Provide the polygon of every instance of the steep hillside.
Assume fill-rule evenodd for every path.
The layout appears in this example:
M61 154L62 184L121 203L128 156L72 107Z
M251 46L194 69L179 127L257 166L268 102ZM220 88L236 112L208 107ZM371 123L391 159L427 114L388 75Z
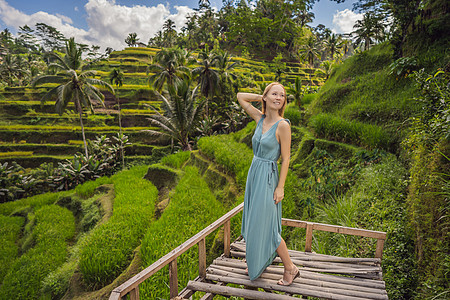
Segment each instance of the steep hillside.
M79 120L72 103L68 107L67 112L60 117L55 111L54 102L50 101L42 104L41 99L51 85L37 88L25 87L6 87L0 91L0 149L2 153L0 157L1 162L16 162L25 167L36 167L45 162L55 162L68 158L73 154L82 150L82 140ZM149 128L148 116L155 112L148 105L159 108L161 101L148 85L148 79L153 73L147 74L147 67L151 62L151 58L160 49L152 48L126 48L125 50L112 52L108 60L99 62L89 66L93 70L97 70L97 78L109 82L109 72L115 68L120 68L124 74L123 85L115 88L116 98L110 93L105 91L105 108L98 102L94 107L95 114L85 112L83 119L87 139L93 139L97 136L104 135L112 136L119 131L118 103L120 103L124 133L129 136L132 146L127 147L126 152L128 161L141 160L145 156L155 153L153 162L160 158L162 153L167 153L168 149L160 147L169 144L164 140L158 140L141 131ZM268 63L237 57L233 57L233 61L238 63L233 71L239 78L239 86L249 91L257 91L261 83L275 80L276 75ZM315 75L315 69L308 68L299 64L291 63L286 66L286 72L282 78L287 82L292 82L299 76L305 84L322 84L323 78L319 75ZM198 66L194 64L190 68ZM193 53L194 58L198 55Z

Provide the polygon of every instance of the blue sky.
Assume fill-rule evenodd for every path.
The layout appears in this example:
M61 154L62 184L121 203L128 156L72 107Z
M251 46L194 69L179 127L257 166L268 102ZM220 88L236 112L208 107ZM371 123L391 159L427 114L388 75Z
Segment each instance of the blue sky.
M125 37L131 32L137 32L142 42L146 43L161 27L167 18L173 19L179 29L184 25L186 15L198 6L198 0L187 0L183 1L169 0L164 2L159 0L73 0L69 1L61 0L0 0L0 29L9 28L11 32L16 33L19 26L27 25L32 26L38 22L42 22L54 26L66 36L75 36L77 42L100 45L104 48L109 45L116 49L121 49L126 46L124 42ZM321 0L312 7L316 18L311 25L323 24L335 32L343 33L349 31L355 21L362 16L351 12L352 4L357 0L347 0L341 4L328 0ZM220 8L223 0L209 0L212 7Z

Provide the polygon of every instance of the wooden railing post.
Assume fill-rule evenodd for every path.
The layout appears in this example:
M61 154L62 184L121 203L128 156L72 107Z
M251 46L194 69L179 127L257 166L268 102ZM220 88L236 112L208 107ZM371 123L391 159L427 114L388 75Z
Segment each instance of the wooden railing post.
M313 223L307 222L306 229L306 239L305 248L305 252L311 252L312 246L312 237L313 227Z
M378 258L382 259L383 250L385 241L384 239L378 239L377 242L376 246L376 250L375 257Z
M231 241L230 232L230 220L229 220L224 223L224 256L226 257L230 257L230 245Z
M130 291L130 300L139 300L139 286L134 289Z
M199 248L199 276L204 278L205 276L206 278L206 247L205 238L204 238L200 240L198 244Z
M177 266L177 260L176 258L170 262L169 265L169 278L170 294L170 298L173 298L177 296L178 294L178 285Z

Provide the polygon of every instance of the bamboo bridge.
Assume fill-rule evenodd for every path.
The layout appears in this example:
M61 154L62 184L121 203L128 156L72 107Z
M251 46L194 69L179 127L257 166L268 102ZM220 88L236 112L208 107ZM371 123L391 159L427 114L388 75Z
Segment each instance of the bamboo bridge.
M300 269L300 274L290 286L281 286L276 283L283 276L283 267L278 256L257 280L251 281L246 273L245 252L245 243L241 238L231 243L230 236L230 220L243 210L243 202L229 212L145 269L112 291L109 300L119 300L128 295L131 300L139 299L139 285L168 264L169 274L170 298L178 300L183 299L188 299L197 292L205 292L201 300L212 299L217 295L240 297L247 299L298 299L303 296L325 299L388 299L382 275L381 262L386 233L361 229L288 219L282 219L282 225L306 229L305 252L289 250L292 261ZM319 254L311 252L313 234L314 230L372 238L377 240L375 258L355 258L341 257ZM198 276L189 282L183 290L178 291L177 258L195 245L198 245L199 257L199 267ZM220 257L216 258L210 266L206 266L206 249L205 238L221 226L224 226L224 252Z

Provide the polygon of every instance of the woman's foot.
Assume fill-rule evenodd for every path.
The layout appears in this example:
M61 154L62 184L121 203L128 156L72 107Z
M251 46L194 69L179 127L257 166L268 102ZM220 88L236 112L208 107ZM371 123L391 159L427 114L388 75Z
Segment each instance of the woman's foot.
M278 281L278 285L288 286L291 285L295 278L297 278L300 274L299 269L295 266L294 265L294 269L290 271L285 270L283 277L283 278Z
M245 272L248 276L248 268L247 269L246 267Z

